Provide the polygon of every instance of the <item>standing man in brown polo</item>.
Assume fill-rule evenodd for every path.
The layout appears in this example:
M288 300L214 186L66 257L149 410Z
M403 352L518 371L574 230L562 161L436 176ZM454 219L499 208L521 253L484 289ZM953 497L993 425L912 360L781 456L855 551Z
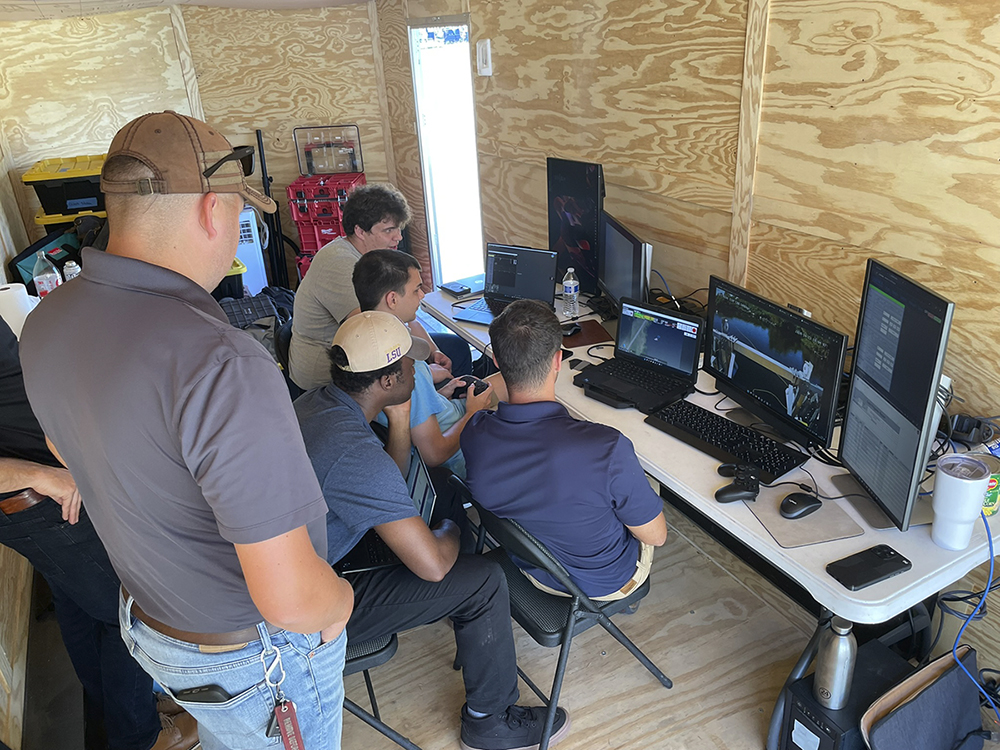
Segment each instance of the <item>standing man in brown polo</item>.
M326 565L325 501L307 456L282 377L266 351L248 335L232 327L209 293L222 279L235 257L243 202L274 212L274 202L246 186L237 151L212 127L190 117L166 112L136 118L115 135L102 174L110 232L107 253L84 249L82 275L59 288L33 312L22 332L21 353L28 398L54 451L73 473L86 507L123 584L120 618L123 638L140 665L197 719L204 749L272 747L267 731L271 718L296 710L303 742L311 750L340 748L344 627L352 609L352 589Z

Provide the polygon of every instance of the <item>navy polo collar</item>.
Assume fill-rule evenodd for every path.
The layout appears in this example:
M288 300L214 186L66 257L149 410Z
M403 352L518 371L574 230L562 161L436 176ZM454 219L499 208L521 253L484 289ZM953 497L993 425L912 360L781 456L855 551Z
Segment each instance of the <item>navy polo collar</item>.
M499 402L497 409L497 415L503 420L508 422L519 423L533 422L538 420L568 416L568 410L561 404L554 401L540 401L531 403L515 404L507 402Z
M212 296L192 280L172 270L137 259L113 255L88 247L82 250L83 269L81 276L93 282L138 292L176 298L228 324L228 318Z

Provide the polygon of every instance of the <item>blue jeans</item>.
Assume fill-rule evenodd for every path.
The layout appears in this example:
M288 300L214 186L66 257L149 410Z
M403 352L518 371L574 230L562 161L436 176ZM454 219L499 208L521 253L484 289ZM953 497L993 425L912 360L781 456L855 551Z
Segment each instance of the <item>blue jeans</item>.
M264 625L258 625L259 639L220 653L206 653L205 650L218 651L213 647L203 647L164 636L133 617L130 612L133 601L122 601L119 609L122 636L129 650L142 667L186 710L198 721L201 744L204 750L252 750L281 746L280 736L266 737L266 730L276 703L276 690L268 681L265 674L270 667L273 683L285 672L280 687L286 698L296 704L298 720L305 746L310 750L339 750L342 726L343 674L346 645L346 631L333 641L321 645L319 633L305 635L284 631L269 635ZM177 699L178 691L207 685L216 685L233 697L222 703L191 702ZM280 668L274 664L280 657Z
M110 750L148 750L156 741L161 728L155 705L152 680L134 661L122 642L119 630L118 608L120 584L101 542L84 508L76 525L63 521L59 505L48 499L32 507L10 515L0 514L0 543L24 555L45 579L52 591L54 608L63 640L86 697L88 738L100 734L102 722Z

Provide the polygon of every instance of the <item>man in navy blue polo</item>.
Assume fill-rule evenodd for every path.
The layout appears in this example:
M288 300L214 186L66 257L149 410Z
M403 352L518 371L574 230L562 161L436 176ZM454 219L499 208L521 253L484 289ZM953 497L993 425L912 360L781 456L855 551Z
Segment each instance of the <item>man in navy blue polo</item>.
M667 533L661 498L650 488L630 441L612 427L574 419L555 399L555 384L561 365L562 332L557 318L545 304L532 300L520 300L509 305L489 326L494 357L508 388L510 402L501 402L496 413L482 411L474 415L462 432L461 447L465 454L470 488L480 504L502 517L514 519L548 547L587 596L598 599L625 598L648 577L653 547L664 545ZM558 582L540 570L518 563L536 586L552 593L561 593Z

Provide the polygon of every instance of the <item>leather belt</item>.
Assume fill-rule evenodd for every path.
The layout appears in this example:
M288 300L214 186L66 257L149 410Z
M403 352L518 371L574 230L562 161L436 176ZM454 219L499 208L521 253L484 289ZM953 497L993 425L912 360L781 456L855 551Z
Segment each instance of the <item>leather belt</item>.
M131 611L139 621L165 636L178 640L201 646L211 646L215 647L243 645L261 639L256 626L249 627L224 633L198 633L180 630L160 622L143 611L137 602L133 601ZM267 632L272 635L278 633L281 629L266 623ZM123 584L121 590L123 598L127 602L130 597Z
M48 498L32 489L28 488L10 497L0 500L0 511L5 515L11 515L30 508Z

